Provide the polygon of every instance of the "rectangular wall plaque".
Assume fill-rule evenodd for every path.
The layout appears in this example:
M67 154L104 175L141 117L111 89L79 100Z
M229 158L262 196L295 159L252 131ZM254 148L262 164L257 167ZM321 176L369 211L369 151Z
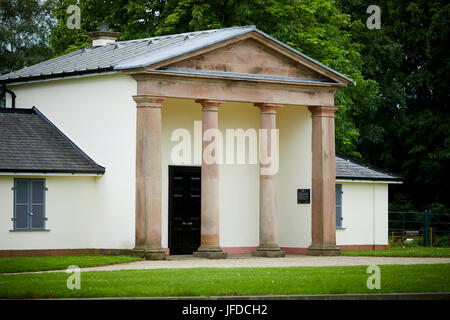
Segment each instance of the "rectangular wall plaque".
M309 204L310 202L310 189L297 189L297 203L300 204Z

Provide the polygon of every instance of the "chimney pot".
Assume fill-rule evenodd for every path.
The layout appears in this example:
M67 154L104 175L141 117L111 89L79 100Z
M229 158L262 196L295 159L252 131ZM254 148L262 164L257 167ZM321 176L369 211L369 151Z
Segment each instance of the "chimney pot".
M101 23L100 26L99 31L90 32L87 34L91 37L92 41L92 46L104 46L111 43L115 43L116 39L122 34L119 32L114 32L108 31L109 27L107 23Z
M100 26L99 30L102 31L109 31L108 28L109 27L108 23L101 23Z

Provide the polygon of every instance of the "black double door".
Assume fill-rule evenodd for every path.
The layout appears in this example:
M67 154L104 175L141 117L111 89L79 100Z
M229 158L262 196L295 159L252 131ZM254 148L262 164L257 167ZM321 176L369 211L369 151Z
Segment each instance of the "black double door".
M200 219L201 215L201 167L183 166L169 166L169 242L170 254L191 254L198 249L200 245L201 229L201 223Z

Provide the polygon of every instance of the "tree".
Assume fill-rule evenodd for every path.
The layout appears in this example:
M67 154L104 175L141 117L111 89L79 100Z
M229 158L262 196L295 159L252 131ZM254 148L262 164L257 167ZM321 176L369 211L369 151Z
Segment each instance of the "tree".
M55 51L57 55L65 54L91 45L91 41L87 33L93 31L98 31L100 23L108 23L110 31L122 32L119 40L124 40L150 37L155 35L155 31L161 19L159 14L162 10L166 1L162 0L137 0L133 1L123 0L56 0L55 9L53 13L57 21L57 25L51 30L50 39L50 44ZM69 5L78 5L80 9L80 14L81 22L80 29L69 29L67 26L67 20L71 14L67 12Z
M0 0L0 74L4 74L39 62L52 56L52 51L47 42L48 35L53 23L51 16L52 5L52 1L26 0Z
M48 1L30 0L0 0L0 74L5 74L24 67L38 63L51 57L52 51L48 44L48 34L53 24L51 13L53 2L49 0ZM4 105L4 92L0 96L0 106Z
M382 25L380 30L370 30L366 28L359 28L352 30L353 41L365 44L361 52L366 67L362 69L364 77L376 80L383 94L380 99L366 115L352 114L352 118L361 135L358 146L366 161L402 174L405 178L403 186L393 188L393 196L396 208L413 208L418 211L432 207L449 207L448 186L450 163L450 129L448 79L450 73L449 40L450 5L445 1L427 1L423 0L405 1L394 1L384 0L377 3L382 9L381 15ZM367 4L360 0L339 2L341 9L351 15L352 24L362 24L367 18L365 12Z

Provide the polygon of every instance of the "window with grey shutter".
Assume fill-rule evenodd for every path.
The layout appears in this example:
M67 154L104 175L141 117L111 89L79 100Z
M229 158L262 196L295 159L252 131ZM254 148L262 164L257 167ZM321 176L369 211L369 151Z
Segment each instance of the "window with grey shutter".
M341 184L337 184L335 185L336 205L336 227L338 228L342 228L342 219L343 221L342 212L342 186Z
M15 179L14 194L14 200L15 204L14 207L14 230L25 230L29 229L29 179Z
M15 179L14 184L14 230L41 230L45 229L45 179L21 179Z

